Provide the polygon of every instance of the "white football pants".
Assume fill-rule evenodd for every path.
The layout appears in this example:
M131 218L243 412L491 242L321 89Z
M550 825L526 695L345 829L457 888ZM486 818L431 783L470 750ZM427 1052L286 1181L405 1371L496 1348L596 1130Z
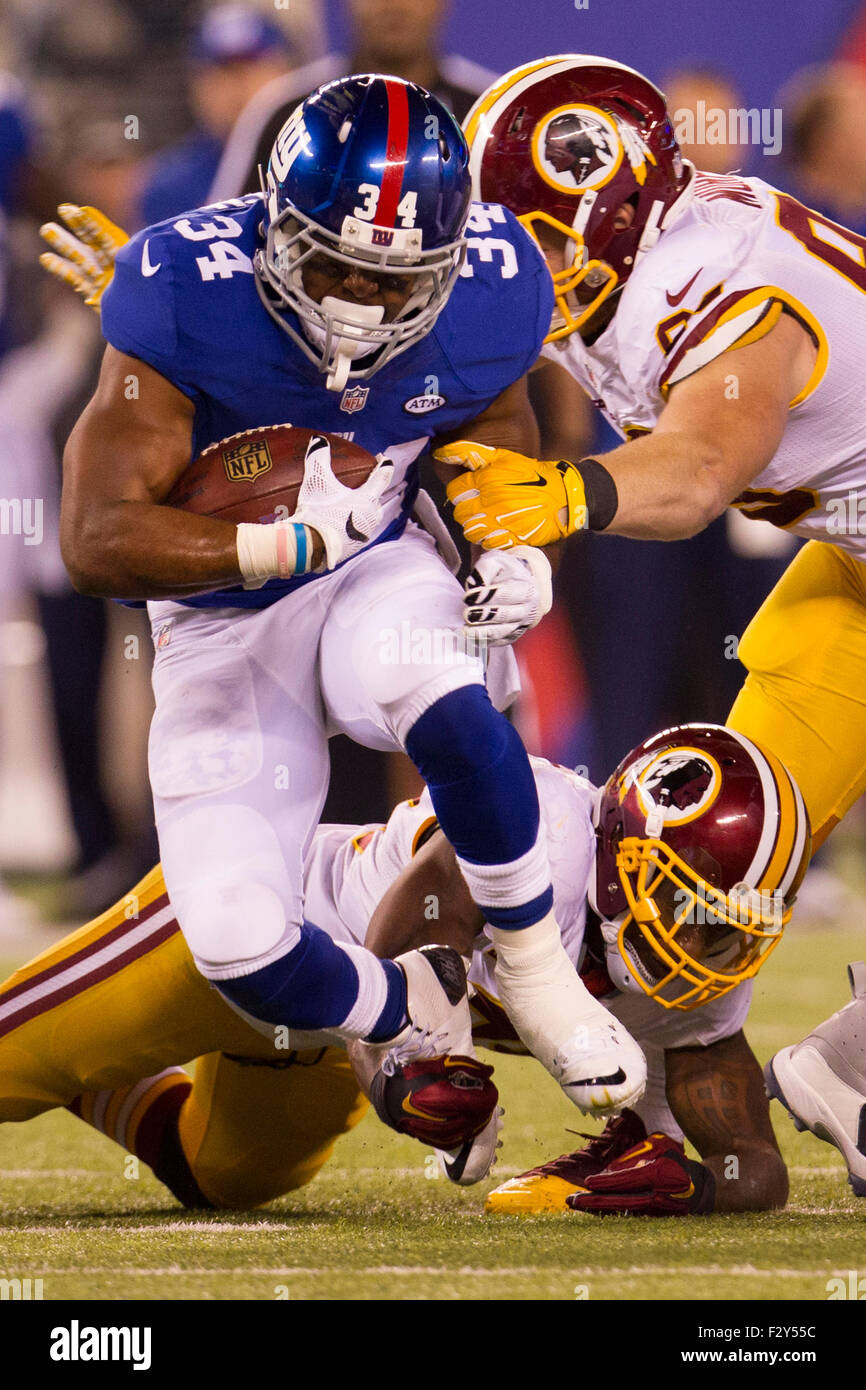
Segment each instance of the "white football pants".
M164 874L177 917L200 971L215 981L249 974L294 949L304 915L302 861L325 800L329 769L327 738L338 731L374 749L398 749L422 712L453 689L485 681L482 658L462 650L451 634L462 626L462 591L425 532L410 522L402 538L380 545L264 609L199 609L167 601L149 604L156 655L153 674L156 708L150 736L149 763ZM498 657L513 659L509 649L495 649Z

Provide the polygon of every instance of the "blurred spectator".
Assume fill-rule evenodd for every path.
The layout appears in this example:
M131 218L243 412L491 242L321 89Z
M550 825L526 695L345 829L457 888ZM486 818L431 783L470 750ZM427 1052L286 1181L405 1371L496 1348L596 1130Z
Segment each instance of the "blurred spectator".
M833 63L807 69L794 77L783 90L781 99L785 115L786 188L807 204L860 233L866 233L866 71L852 64Z
M261 88L286 72L290 53L284 31L273 21L247 5L226 4L209 11L194 31L188 53L188 96L196 121L196 129L179 143L155 156L143 191L138 224L149 225L206 203L226 140L240 113Z
M188 35L213 6L208 0L5 0L12 38L32 72L37 99L58 136L72 119L100 119L117 109L138 119L143 144L149 149L160 148L182 137L195 122L187 91ZM304 62L322 51L322 0L291 0L291 5L265 0L255 0L247 7L279 30Z
M712 173L745 172L750 162L750 148L733 138L741 133L741 124L729 114L741 110L743 100L736 88L724 75L709 68L685 68L672 73L663 86L674 129L684 156L700 169ZM713 116L718 112L724 113L724 121Z
M186 31L201 10L201 0L89 0L38 0L24 18L36 93L58 139L71 121L78 119L98 119L115 110L134 115L139 123L142 138L151 148L175 137L190 124L181 77L183 47Z
M858 12L843 38L838 51L840 59L844 62L866 68L866 7L861 3L858 8Z
M445 0L344 0L352 24L353 42L350 54L334 52L269 84L247 105L228 142L210 194L213 201L259 189L258 166L266 167L276 135L297 104L322 84L353 72L384 72L417 82L435 94L462 121L475 99L493 81L495 74L458 56L439 52L439 32L447 11Z
M119 225L126 228L134 221L141 198L148 165L138 144L125 138L122 117L118 112L104 118L83 123L70 133L64 155L64 200L97 206Z
M18 216L23 213L34 186L32 156L34 137L28 99L23 85L8 73L0 71L0 424L0 471L5 519L0 540L0 627L13 615L14 608L36 583L56 580L63 571L50 539L56 528L57 488L53 477L51 441L45 426L43 403L65 393L77 349L65 335L68 317L34 345L17 346L33 333L34 313L20 313L19 277L13 256ZM0 928L22 921L24 907L0 884Z
M105 719L100 699L108 652L109 608L103 601L78 595L70 587L57 547L57 505L61 454L70 429L93 390L103 347L97 316L39 272L37 301L45 311L33 339L8 357L0 370L0 412L3 446L11 448L19 467L18 494L45 499L45 542L31 551L26 586L35 592L46 641L46 655L63 782L77 847L72 880L64 892L64 911L71 916L91 916L110 904L153 860L158 850L151 823L136 824L125 806L118 816L106 789ZM96 121L69 130L62 160L65 198L98 205L121 224L130 222L139 199L141 162L139 143L125 139L122 116ZM129 614L126 631L139 634L142 651L149 651L149 639L138 615ZM141 722L138 733L143 751L147 726ZM29 242L30 259L35 262L35 234ZM148 808L136 808L139 815L148 816ZM38 572L32 557L40 557Z
M8 221L18 210L25 184L32 142L31 118L23 86L10 73L0 72L0 357L7 348L10 337L8 318L9 247Z

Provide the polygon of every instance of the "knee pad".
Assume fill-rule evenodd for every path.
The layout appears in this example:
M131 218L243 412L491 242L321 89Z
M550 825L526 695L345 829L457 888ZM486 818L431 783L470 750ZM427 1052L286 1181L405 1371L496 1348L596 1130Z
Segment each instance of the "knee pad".
M416 720L406 739L406 750L427 783L441 827L460 858L477 863L504 864L527 854L537 841L540 817L537 791L528 756L518 734L503 715L495 710L483 685L468 685L440 697Z
M292 883L275 830L262 814L245 805L200 806L181 816L170 818L160 831L163 868L170 899L182 931L199 969L208 978L217 979L239 974L287 951L298 939L301 914L301 882Z
M214 980L230 977L255 968L291 948L299 938L300 927L288 925L282 901L272 889L262 883L229 881L198 890L192 900L178 911L178 919L197 966L205 977Z

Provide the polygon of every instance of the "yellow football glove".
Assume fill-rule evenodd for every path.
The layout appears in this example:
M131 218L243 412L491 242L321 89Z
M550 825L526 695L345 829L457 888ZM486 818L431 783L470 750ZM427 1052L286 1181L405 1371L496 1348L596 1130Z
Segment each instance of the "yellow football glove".
M435 451L435 458L447 463L468 465L472 471L461 474L447 486L447 496L454 505L454 518L462 527L467 540L489 549L508 549L516 545L548 546L587 525L587 505L583 478L578 467L570 462L540 462L515 452L466 441L458 441Z
M54 250L40 254L39 263L53 275L84 295L86 304L98 310L102 295L113 277L115 255L130 237L96 208L65 203L58 206L58 214L66 224L66 228L52 222L42 225L40 235Z

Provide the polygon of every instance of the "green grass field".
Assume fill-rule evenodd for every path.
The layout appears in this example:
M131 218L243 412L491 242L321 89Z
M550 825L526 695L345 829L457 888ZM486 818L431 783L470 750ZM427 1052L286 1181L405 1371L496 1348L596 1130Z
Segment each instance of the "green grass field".
M424 1149L385 1130L371 1114L339 1144L332 1162L310 1186L252 1215L187 1215L144 1168L138 1180L125 1179L123 1152L64 1111L0 1130L0 1277L42 1278L44 1299L305 1299L665 1299L738 1300L826 1299L828 1278L851 1269L866 1272L866 1202L853 1198L837 1151L795 1130L775 1103L772 1110L793 1183L789 1207L780 1214L679 1220L587 1217L494 1218L483 1215L483 1196L494 1181L465 1190L426 1176ZM762 1063L780 1045L798 1038L846 998L845 964L865 948L852 931L793 929L762 977L748 1035ZM497 1059L497 1077L507 1116L497 1180L581 1144L565 1131L588 1126L537 1064L521 1059Z

